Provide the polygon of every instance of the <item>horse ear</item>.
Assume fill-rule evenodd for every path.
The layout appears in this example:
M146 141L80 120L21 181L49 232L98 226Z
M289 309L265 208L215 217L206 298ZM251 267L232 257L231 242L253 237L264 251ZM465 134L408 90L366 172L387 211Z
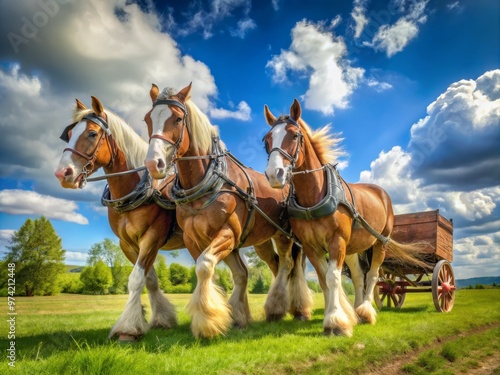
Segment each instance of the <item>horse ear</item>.
M184 88L176 95L182 102L186 102L190 97L190 93L192 84L192 81L189 85Z
M296 121L301 117L301 107L299 103L295 98L294 101L290 109L290 114L293 120Z
M95 114L102 117L104 116L104 108L102 104L99 99L93 96L91 96L92 100L92 108Z
M277 119L270 111L267 105L265 105L264 108L264 113L267 123L272 127L276 121Z
M151 88L150 91L150 96L152 100L153 104L155 102L159 94L159 89L157 85L153 83Z
M79 110L84 110L88 108L78 99L75 99L76 101L76 109Z

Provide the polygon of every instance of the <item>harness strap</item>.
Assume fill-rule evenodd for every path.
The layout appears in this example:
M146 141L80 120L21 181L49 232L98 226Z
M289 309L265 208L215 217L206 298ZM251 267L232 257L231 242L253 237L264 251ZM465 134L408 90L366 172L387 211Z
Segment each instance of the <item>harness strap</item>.
M153 103L153 107L157 106L158 105L166 105L170 106L171 105L175 106L179 108L186 114L187 114L187 109L185 105L178 101L173 99L158 99Z
M213 203L218 196L221 189L224 183L224 180L220 178L220 174L224 175L227 171L227 165L225 159L214 158L210 163L202 181L192 188L188 189L183 189L180 185L180 181L178 177L176 177L171 191L172 195L172 200L178 205L189 203L211 193L213 193L212 197L202 205L202 209ZM216 154L221 150L216 136L213 139L213 146Z
M110 189L108 184L105 186L101 200L101 204L104 206L113 208L117 213L121 213L133 210L144 204L150 203L152 201L153 191L154 190L151 185L151 180L147 171L143 175L139 183L133 191L123 197L116 199L111 199Z
M287 208L290 217L296 219L309 220L316 219L330 215L336 211L339 204L343 204L349 208L352 211L350 203L347 200L340 178L339 174L335 167L329 164L324 166L327 178L327 191L325 197L317 204L311 207L304 207L299 205L294 194L295 190L292 183L289 203Z

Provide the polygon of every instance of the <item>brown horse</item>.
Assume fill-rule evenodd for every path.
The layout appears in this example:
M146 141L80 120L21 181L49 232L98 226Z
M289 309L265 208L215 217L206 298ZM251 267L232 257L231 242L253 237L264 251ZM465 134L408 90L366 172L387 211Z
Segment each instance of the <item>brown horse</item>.
M324 331L328 334L334 333L351 336L358 317L370 323L376 323L376 312L372 305L374 289L378 280L379 268L384 259L386 249L390 249L392 255L402 261L423 265L418 259L416 249L401 245L390 239L394 218L391 201L387 193L378 186L370 184L346 184L333 165L329 164L337 158L342 151L337 147L340 139L329 136L327 127L314 131L301 119L301 106L295 99L288 115L276 118L265 105L265 118L271 129L264 138L266 150L269 156L266 175L272 187L280 190L291 183L288 210L293 231L302 244L305 252L317 272L319 281L324 294L325 306ZM349 267L356 288L355 311L344 293L341 282L341 273L344 260ZM367 286L363 296L363 274L359 266L357 254L370 248L374 249L370 269L366 276ZM324 257L327 252L329 260Z
M102 167L107 175L108 186L103 197L103 203L107 203L109 223L113 231L120 239L120 245L125 255L135 266L130 276L128 285L129 297L123 313L111 331L110 337L117 335L120 340L134 340L144 334L149 327L169 328L176 324L176 315L174 307L158 288L158 279L153 265L159 249L168 250L184 248L182 232L176 225L175 210L162 208L151 200L152 193L147 173L132 171L143 165L148 146L125 121L110 111L105 109L97 98L92 97L92 109L87 109L84 104L77 100L75 111L73 118L74 123L67 127L61 138L70 144L64 151L55 173L63 188L82 188L87 177ZM240 301L246 296L247 270L242 260L237 253L225 259L232 272L235 286L233 294L240 296L234 301ZM149 325L145 324L140 298L144 284L148 290L152 311L152 315ZM169 189L162 189L162 199L169 201L165 193ZM247 308L234 305L235 310ZM146 188L138 191L139 186Z
M283 193L270 188L264 175L241 165L225 148L219 139L217 129L190 99L191 84L177 93L167 90L160 93L157 86L153 85L150 94L154 107L146 114L145 119L152 133L146 164L153 178L168 178L175 162L178 174L171 193L177 204L177 220L184 233L184 241L196 261L196 273L199 280L187 309L192 316L192 333L198 337L212 337L226 332L230 323L230 311L224 298L212 282L215 265L240 247L253 245L260 256L268 257L261 247L274 238L279 256L279 267L277 276L269 292L265 307L268 320L282 318L288 308L298 319L309 318L311 314L312 298L305 279L302 258L299 251L292 252L292 240L275 225L284 223Z

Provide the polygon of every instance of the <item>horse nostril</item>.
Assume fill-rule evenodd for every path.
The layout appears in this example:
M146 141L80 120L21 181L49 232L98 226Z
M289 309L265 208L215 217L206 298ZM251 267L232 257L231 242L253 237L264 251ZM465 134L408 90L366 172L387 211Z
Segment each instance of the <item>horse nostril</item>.
M165 168L165 161L164 163L163 159L159 159L157 162L157 167L158 169L162 169Z
M283 178L285 171L283 168L277 168L276 172L276 176L280 181Z
M64 172L64 176L65 178L70 177L73 175L73 170L71 168L67 168Z

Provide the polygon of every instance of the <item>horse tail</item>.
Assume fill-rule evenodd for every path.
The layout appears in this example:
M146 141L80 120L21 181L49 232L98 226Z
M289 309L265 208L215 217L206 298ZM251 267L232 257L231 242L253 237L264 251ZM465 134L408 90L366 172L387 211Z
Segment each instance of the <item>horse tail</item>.
M390 251L389 257L401 263L412 265L420 267L424 269L428 269L429 265L423 261L423 257L426 253L425 254L424 250L429 247L429 243L424 241L409 243L401 243L394 240L388 237L388 241L384 245L384 249Z

